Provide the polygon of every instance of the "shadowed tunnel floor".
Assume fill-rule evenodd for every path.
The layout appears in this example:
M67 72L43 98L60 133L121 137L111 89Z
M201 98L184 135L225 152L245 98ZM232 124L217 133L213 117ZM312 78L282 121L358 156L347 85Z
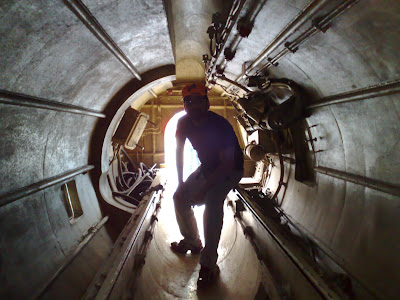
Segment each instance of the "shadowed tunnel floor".
M172 183L166 187L158 217L159 221L155 229L154 236L147 253L145 264L132 292L135 299L253 299L257 293L261 278L261 269L256 255L234 218L232 210L225 204L224 211L224 224L218 251L219 257L217 262L221 270L218 280L210 287L197 290L197 283L199 268L199 255L177 255L170 250L170 243L182 239L176 221L172 198L174 187ZM197 220L201 219L202 210L198 209L195 213ZM198 230L202 230L201 223Z

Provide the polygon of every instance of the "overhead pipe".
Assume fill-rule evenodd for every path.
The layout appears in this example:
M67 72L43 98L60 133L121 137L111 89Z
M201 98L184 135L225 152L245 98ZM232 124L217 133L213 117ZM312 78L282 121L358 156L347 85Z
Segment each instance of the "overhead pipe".
M289 53L295 53L298 49L299 45L303 43L313 36L319 32L326 32L330 25L334 20L359 1L360 0L346 0L338 5L331 11L321 19L317 18L313 21L311 26L294 40L290 42L285 43L285 48L280 51L275 57L269 58L267 63L260 68L257 72L257 76L263 73L263 71L272 66L276 66L279 60Z
M82 22L111 53L139 80L141 80L141 76L133 64L123 52L112 38L108 34L105 30L91 13L88 8L84 5L82 1L78 0L62 0L65 4Z
M217 65L217 63L221 54L225 48L225 45L231 33L233 28L237 22L239 16L243 8L247 1L248 0L242 0L238 1L234 1L234 3L233 3L227 20L221 37L222 39L221 43L218 46L215 57L212 57L211 60L209 68L207 72L208 76L208 80L209 82L212 78L214 73Z
M366 100L373 98L385 96L400 93L400 80L395 80L395 81L384 83L377 85L339 94L323 98L317 103L307 106L306 109L313 109L331 105L349 102L355 101Z
M367 187L376 190L399 197L400 195L400 186L392 184L362 176L333 169L325 167L315 167L314 169L316 172L340 179L359 185Z
M93 110L78 106L63 103L32 96L16 93L4 90L0 90L0 103L21 106L38 108L71 113L102 118L105 118L105 114L98 111Z
M4 206L27 196L55 185L58 184L63 183L71 179L80 174L85 173L94 168L94 165L88 165L83 167L64 173L60 175L43 180L20 189L15 190L4 194L0 195L0 207Z
M226 53L222 61L218 66L218 69L223 70L225 69L226 65L230 59L232 59L236 52L239 45L243 38L247 37L250 33L254 22L256 17L263 7L267 0L262 0L264 1L256 1L252 2L254 3L256 7L251 8L250 14L244 18L247 21L243 22L249 26L249 27L246 32L243 33L239 32L235 37L232 42L226 50L229 50L228 54L232 57L227 57ZM241 31L239 27L237 31Z
M296 16L296 18L289 23L274 39L263 51L245 70L245 71L234 80L238 82L241 80L248 74L252 71L265 59L275 50L290 36L316 14L323 6L329 2L328 0L314 0Z
M252 91L248 89L248 88L243 85L239 84L239 83L232 80L231 80L225 76L223 75L218 75L217 78L221 80L225 81L231 84L232 85L234 85L241 89L247 93L251 92Z

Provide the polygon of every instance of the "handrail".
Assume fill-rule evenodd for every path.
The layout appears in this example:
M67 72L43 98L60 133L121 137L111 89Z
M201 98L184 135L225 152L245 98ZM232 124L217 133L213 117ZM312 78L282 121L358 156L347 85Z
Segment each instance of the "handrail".
M92 165L88 165L83 167L75 169L71 171L49 178L16 190L0 195L0 207L4 206L27 196L55 185L61 183L65 182L76 176L89 171L95 167Z
M389 194L396 196L400 196L400 186L392 184L378 180L354 174L325 167L315 167L314 169L316 172L340 179L360 185Z
M65 4L82 22L93 34L121 63L139 80L141 80L141 77L133 64L123 52L116 43L107 33L91 13L87 7L79 0L62 0Z
M160 199L162 192L161 190L153 190L152 192L145 195L137 209L134 212L123 229L114 245L112 252L99 270L85 293L82 297L82 299L108 299L112 293L115 286L120 277L120 275L126 264L132 263L132 259L138 249L136 246L140 243L144 237L147 228L146 226L150 224L150 214L152 209L156 209L156 201ZM150 187L156 187L160 182L162 176L157 176Z
M312 104L306 107L306 109L313 109L330 105L362 100L367 100L372 98L384 96L393 94L400 93L400 80L396 80L394 81L388 82L373 86L355 90L322 98L318 103Z
M237 82L243 79L245 75L253 70L267 57L275 50L291 35L297 30L306 22L316 14L329 0L315 0L306 7L297 15L295 19L290 22L258 56L250 65L243 74L238 76L235 80Z
M0 103L22 106L53 110L58 111L78 114L97 117L101 118L105 118L105 114L101 113L101 112L74 105L64 103L27 95L8 91L0 89Z

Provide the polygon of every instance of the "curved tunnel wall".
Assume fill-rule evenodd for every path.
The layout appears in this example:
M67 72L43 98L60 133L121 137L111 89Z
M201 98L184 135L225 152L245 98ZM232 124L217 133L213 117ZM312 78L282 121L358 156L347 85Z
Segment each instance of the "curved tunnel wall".
M26 1L6 1L1 4L1 70L0 75L1 89L102 111L121 88L133 82L134 77L121 63L61 1ZM290 179L287 188L280 193L280 200L285 192L282 206L294 220L332 252L341 263L364 284L383 297L394 298L399 280L399 242L395 237L399 235L399 197L380 192L317 173L315 187L310 187ZM319 33L302 45L296 53L287 55L278 66L267 70L271 77L292 79L305 87L311 96L311 100L399 79L400 8L397 1L370 1L360 1L333 23L326 33ZM1 240L2 254L2 284L12 290L22 287L21 292L28 294L53 273L55 267L77 243L84 233L102 218L88 174L76 178L78 189L83 196L83 206L91 207L78 224L71 228L68 222L59 187L40 192L0 208L2 236ZM312 134L316 139L314 164L398 185L400 176L399 155L399 94L314 109L307 121ZM97 121L94 117L0 104L2 138L0 145L1 173L1 194L9 192L89 163L91 137ZM173 64L173 57L164 9L162 1L137 1L106 2L85 1L85 5L141 74L162 66ZM277 34L307 5L307 1L283 1L272 0L266 2L256 19L251 35L241 42L235 59L227 65L226 75L232 78L241 75L243 61L252 61ZM274 168L268 187L273 191L277 185L278 169ZM28 288L22 274L35 274Z
M398 293L399 272L400 262L398 255L400 245L398 239L394 238L400 232L399 213L399 197L319 173L315 173L315 186L311 187L294 180L293 168L288 186L279 193L279 202L283 202L282 208L314 238L320 242L350 274L359 279L364 286L380 297L387 298L395 298ZM382 4L372 1L365 1L357 4L341 17L326 33L317 35L296 52L281 60L278 66L269 70L274 77L287 77L293 79L321 97L327 96L400 79L398 51L400 33L398 29L399 20L398 15L398 4L394 2ZM313 161L314 167L325 167L381 181L398 186L400 175L399 94L334 105L315 109L310 112L311 116L306 119L314 142L315 151ZM274 192L279 178L279 170L274 167L269 187ZM285 164L287 173L291 165Z
M62 1L6 1L1 4L1 89L12 92L78 106L98 111L104 110L111 98L121 96L120 89L130 90L138 88L133 76L124 66L91 32ZM75 224L70 225L64 204L62 192L59 185L31 195L0 208L1 248L1 297L17 298L22 296L35 295L87 233L101 218L100 208L89 175L85 174L75 178L84 214ZM15 106L1 103L0 107L1 121L0 127L1 135L0 157L1 161L1 195L88 164L93 131L98 121L95 117L35 108ZM94 2L84 2L104 29L141 73L174 63L168 33L165 13L161 1L120 1L113 3ZM99 161L100 157L90 159Z
M397 194L389 194L315 172L315 185L309 186L294 180L294 166L285 163L287 187L282 189L278 197L278 202L282 202L282 207L312 238L317 240L348 272L356 277L363 285L378 297L394 298L398 295L399 267L399 241L395 237L399 232L399 197L398 193L400 173L399 160L400 147L399 140L399 93L391 95L323 107L310 110L306 121L314 141L315 152L311 152L313 167L325 167L384 182L397 188ZM395 1L380 3L373 1L353 1L352 7L334 21L326 32L319 32L305 42L293 53L289 53L280 60L277 66L267 68L264 72L271 78L289 78L302 85L309 95L309 104L322 98L367 87L398 81L400 77L399 60L399 4ZM276 1L267 1L254 23L253 33L248 38L241 41L234 60L228 63L224 73L230 78L237 78L241 73L243 61L247 61L246 67L275 39L286 25L297 18L300 8L306 7L306 1L287 1L285 5ZM279 180L279 161L276 160L268 186L273 193L277 188ZM311 25L309 21L299 31L294 33L279 47L267 57L274 58L283 47L285 42L294 40ZM330 2L313 20L328 13ZM266 56L260 66L267 64ZM289 167L291 171L288 181Z

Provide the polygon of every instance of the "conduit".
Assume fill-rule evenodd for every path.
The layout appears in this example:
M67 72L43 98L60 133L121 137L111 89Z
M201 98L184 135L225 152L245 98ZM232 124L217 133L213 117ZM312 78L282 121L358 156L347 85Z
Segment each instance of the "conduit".
M207 73L208 77L208 81L212 80L217 65L221 54L225 48L225 45L233 28L237 22L239 16L247 0L240 0L242 1L237 1L233 4L221 36L221 42L216 50L216 54L211 59L210 65Z

